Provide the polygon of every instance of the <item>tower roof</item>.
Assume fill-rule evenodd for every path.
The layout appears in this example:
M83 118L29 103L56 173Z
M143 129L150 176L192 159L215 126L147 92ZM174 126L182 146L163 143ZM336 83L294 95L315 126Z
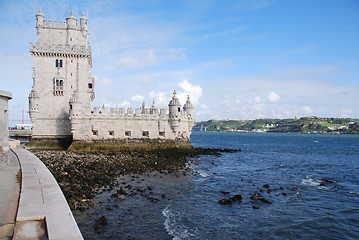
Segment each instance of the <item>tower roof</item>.
M176 91L174 90L172 99L171 100L169 103L169 106L180 106L180 103L176 95Z
M189 95L187 95L187 100L183 107L183 109L189 109L194 108L190 100Z
M44 17L43 13L42 12L40 8L36 16L40 16Z

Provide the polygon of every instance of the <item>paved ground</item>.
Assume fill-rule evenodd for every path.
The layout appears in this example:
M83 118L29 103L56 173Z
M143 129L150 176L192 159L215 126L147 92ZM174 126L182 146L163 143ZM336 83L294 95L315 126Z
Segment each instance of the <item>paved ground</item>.
M8 152L8 159L5 161L2 155L0 155L0 240L19 240L42 239L59 240L76 239L83 240L83 238L70 209L62 192L56 181L50 172L42 162L33 153L21 148L15 148Z
M15 223L18 204L19 202L20 182L22 180L18 177L21 177L20 166L17 158L13 152L9 151L6 159L4 154L0 154L0 239L11 239L11 236L13 236L13 231Z

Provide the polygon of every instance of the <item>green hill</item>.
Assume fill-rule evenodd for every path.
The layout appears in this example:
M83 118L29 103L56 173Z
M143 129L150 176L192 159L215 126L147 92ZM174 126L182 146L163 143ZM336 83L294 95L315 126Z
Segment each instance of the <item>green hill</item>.
M336 133L355 134L359 134L359 119L345 118L328 118L308 117L304 117L299 119L267 119L245 120L212 120L197 122L194 128L194 131L234 131L257 132L288 132L311 133Z

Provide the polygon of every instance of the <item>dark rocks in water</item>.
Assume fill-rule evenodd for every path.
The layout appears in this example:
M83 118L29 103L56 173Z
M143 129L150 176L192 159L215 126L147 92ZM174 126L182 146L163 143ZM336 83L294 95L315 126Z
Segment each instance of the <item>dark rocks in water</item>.
M272 204L272 202L266 198L261 196L260 194L257 193L253 194L250 198L251 200L249 201L253 203L258 200L265 203L270 204Z
M242 202L243 197L241 196L243 195L237 194L233 196L227 199L228 198L222 199L221 198L218 202L219 204L224 205L231 205L236 202Z
M220 199L218 202L219 204L224 205L232 205L233 203L234 202L230 199Z
M287 196L287 193L283 192L282 193L283 196Z
M68 202L71 209L80 209L84 198L89 199L93 199L95 194L106 191L112 192L114 186L122 185L124 188L117 191L118 196L122 195L127 196L133 190L133 186L124 181L116 182L118 176L129 174L132 181L138 181L139 175L154 172L173 173L182 171L184 176L190 170L187 164L190 160L190 157L195 157L201 155L219 155L223 152L237 152L241 149L225 149L195 148L191 147L187 148L172 148L164 148L141 150L142 149L119 152L85 152L63 151L42 151L34 150L33 152L48 168L52 173L60 186Z
M254 209L258 209L260 208L256 205L253 205L252 208Z
M254 194L249 198L254 201L259 199L261 197L260 194L256 193Z
M104 216L102 216L97 220L96 221L94 226L94 230L95 229L97 233L103 232L104 230L104 225L105 227L108 223L108 219Z
M164 195L163 193L161 196L162 199L165 199L166 197L165 193Z
M265 203L270 204L272 204L272 202L266 198L262 197L261 196L258 200Z
M323 186L327 184L334 183L334 181L328 178L324 178L320 179L320 184L318 185Z
M120 195L127 195L127 192L121 187L118 191L117 189L117 193Z
M233 202L234 201L242 202L243 197L241 196L243 195L237 194L230 198Z
M269 184L265 184L264 183L263 188L265 188L269 189L270 187L270 185Z
M295 191L299 190L295 187L293 187L288 190Z

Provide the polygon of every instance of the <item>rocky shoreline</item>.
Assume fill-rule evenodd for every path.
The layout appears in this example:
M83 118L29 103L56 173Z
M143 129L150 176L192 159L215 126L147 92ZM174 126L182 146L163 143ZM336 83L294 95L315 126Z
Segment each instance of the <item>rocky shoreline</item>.
M185 175L189 170L187 163L195 157L201 155L214 155L219 156L223 152L235 152L241 150L202 148L180 149L158 149L150 151L139 151L117 152L106 153L102 152L88 152L56 151L52 150L44 151L31 150L48 168L52 173L60 186L72 210L83 210L90 207L95 195L105 190L111 191L118 177L122 175L133 174L140 174L152 172L167 173L179 172Z

